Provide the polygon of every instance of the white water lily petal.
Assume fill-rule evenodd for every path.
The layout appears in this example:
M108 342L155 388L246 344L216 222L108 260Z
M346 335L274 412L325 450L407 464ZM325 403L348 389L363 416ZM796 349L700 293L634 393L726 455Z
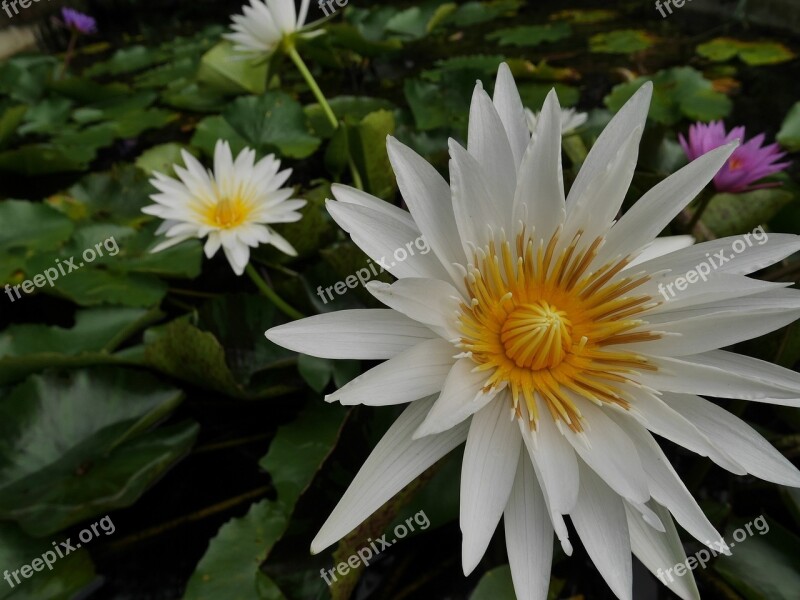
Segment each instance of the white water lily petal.
M625 506L632 551L637 558L672 591L683 600L700 600L700 596L693 573L690 569L681 577L667 570L686 561L686 554L669 512L657 503L651 501L650 505L659 517L666 525L666 532L662 533L652 530L628 504Z
M579 487L578 459L570 443L549 417L539 419L536 431L531 431L530 426L523 419L519 419L519 427L530 458L537 467L536 471L547 496L552 510L562 514L568 514L576 504ZM541 415L544 408L542 400L537 398Z
M781 368L766 362L742 356L742 361L726 360L724 355L731 354L720 350L681 358L650 357L653 364L658 367L657 371L645 372L640 375L639 382L656 389L679 393L692 393L725 398L741 399L800 408L800 377L796 372ZM763 363L765 369L778 373L779 380L788 383L791 387L782 386L766 377L764 371L759 370L759 363Z
M375 211L387 217L389 222L399 222L405 227L414 230L418 229L417 223L413 217L407 212L383 200L356 188L340 184L332 184L331 189L334 197L337 201L362 207Z
M623 501L591 468L581 461L580 466L580 477L581 487L576 506L569 515L588 554L610 588L620 600L632 600L632 572L631 549L626 515Z
M373 261L398 278L417 277L445 280L449 279L449 275L434 255L420 253L414 250L416 241L422 233L415 226L399 219L392 219L384 212L350 203L328 200L326 206L333 219L346 231L350 234L352 241L362 249Z
M611 414L613 418L628 434L635 444L647 477L648 487L653 499L668 508L680 525L696 539L715 550L719 550L722 537L709 520L676 472L656 441L648 431L625 414Z
M519 168L530 138L527 128L525 113L519 92L516 87L510 69L506 63L502 63L498 69L494 91L493 102L505 129L514 157L514 166Z
M491 227L495 232L502 228L503 222L498 220L498 213L492 205L492 196L489 185L478 162L467 150L451 139L449 143L450 153L450 183L452 191L452 203L457 226L464 250L464 254L471 260L473 253L470 249L470 244L476 245L487 238Z
M522 160L514 201L514 218L534 224L536 235L547 240L564 221L566 212L561 156L560 110L557 96L553 90L546 98L536 134L531 140Z
M727 273L745 275L758 271L786 258L800 250L800 240L797 235L770 233L766 239L762 234L760 241L751 236L751 245L747 245L743 252L736 254L732 249L734 242L743 241L743 236L732 236L698 244L640 264L637 269L644 269L652 273L667 269L678 275L682 275L704 263L710 263L715 273Z
M578 435L564 427L565 436L577 453L616 493L625 498L640 503L646 502L650 496L646 483L646 478L634 444L623 430L598 407L591 403L582 399L575 399L590 427Z
M512 224L511 218L515 193L517 174L515 160L506 131L494 105L479 81L474 90L469 118L468 151L476 160L476 166L482 174L488 189L492 191L493 220L488 223L495 229L503 228L510 233Z
M695 241L692 236L684 235L672 236L657 238L650 243L626 268L631 268L637 265L652 259L669 254L676 251L693 245Z
M446 378L441 388L441 393L423 422L414 434L415 438L443 432L460 423L471 416L491 402L497 395L499 390L495 389L487 391L482 390L486 375L478 372L473 372L474 363L468 359L463 358L456 361ZM498 403L502 402L503 398L498 398Z
M335 392L325 397L328 402L339 402L344 405L352 405L363 404L373 406L381 406L406 403L439 392L456 360L453 356L452 344L440 339L432 339L419 343L357 377Z
M566 201L568 214L574 209L577 202L597 180L598 175L605 172L610 158L616 155L619 150L631 136L638 127L643 129L647 116L653 87L651 82L646 82L620 110L602 132L590 151L576 179L571 188Z
M368 291L385 305L405 315L414 320L428 325L446 339L452 340L460 337L456 316L461 302L464 302L459 291L445 281L416 278L405 278L397 281L392 284L376 281L369 282L367 286Z
M722 408L698 396L666 392L663 396L665 402L678 411L687 416L701 431L705 433L713 444L728 454L751 474L761 479L782 485L800 487L800 472L764 438L745 422Z
M610 230L606 243L600 254L599 263L617 256L625 256L634 252L646 245L660 233L680 211L684 209L712 179L737 147L739 143L732 143L714 150L702 156L655 186L637 201Z
M553 550L553 530L548 513L546 504L535 473L526 452L522 450L512 491L504 513L504 525L507 551L516 595L519 600L546 600L549 587Z
M346 535L425 470L467 439L467 427L465 423L439 435L431 436L418 440L412 440L411 434L419 425L432 404L432 399L413 402L393 424L372 452L310 545L312 553L319 553Z
M436 336L430 329L393 310L385 309L353 309L317 315L272 328L265 334L269 340L294 351L323 358L378 360L391 358L419 343Z
M405 202L426 241L458 286L463 286L463 279L453 268L452 263L464 264L466 260L456 224L449 185L432 166L415 152L390 136L387 141L387 151L397 178L398 186Z
M462 554L462 563L465 576L472 572L483 556L508 502L516 473L522 441L514 419L510 418L507 404L497 401L487 406L474 415L471 422L465 448L462 466L460 506L460 524L463 535Z
M687 282L682 284L683 292L673 284L678 277L685 277L686 273L681 275L669 274L662 277L656 276L639 288L640 293L650 295L663 303L659 306L654 308L647 313L649 317L681 309L737 298L764 293L788 287L792 283L761 281L744 276L725 273L714 273L705 281L696 277L694 283Z

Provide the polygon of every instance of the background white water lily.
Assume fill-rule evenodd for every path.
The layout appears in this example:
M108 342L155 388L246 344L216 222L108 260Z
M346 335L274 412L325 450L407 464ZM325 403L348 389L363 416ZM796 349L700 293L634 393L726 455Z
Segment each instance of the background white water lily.
M235 273L242 275L249 261L250 249L262 244L269 244L290 255L297 255L293 246L273 229L270 224L296 222L303 216L298 211L306 204L306 200L292 199L294 189L282 187L291 175L292 169L280 170L280 160L271 154L256 162L254 149L244 148L234 161L228 142L220 140L216 144L213 171L207 170L189 152L181 151L186 168L175 165L177 180L155 171L151 184L161 192L150 196L157 203L141 209L145 213L165 219L157 233L164 233L167 239L154 248L153 252L160 251L191 238L206 238L205 254L210 259L222 248Z
M718 349L775 330L800 317L800 295L784 286L746 277L800 249L798 236L773 234L766 245L752 247L674 300L661 303L656 290L733 241L725 238L693 246L691 237L655 238L706 185L735 148L733 143L704 155L650 190L617 222L617 216L632 179L651 96L650 84L644 85L605 128L566 196L561 171L561 113L555 93L548 96L532 139L520 98L507 66L500 69L492 99L478 85L471 106L467 149L450 141L450 184L412 150L390 138L388 151L409 213L349 187L335 185L329 213L374 261L423 234L434 252L410 257L390 270L398 282L370 284L369 289L388 309L338 311L269 329L267 338L292 350L325 358L386 360L327 398L345 404L389 405L411 403L376 447L311 545L318 553L348 533L417 476L461 443L466 442L461 479L462 563L467 575L478 565L502 516L515 590L520 599L546 598L554 534L568 555L573 550L564 516L568 516L592 560L618 598L632 598L631 551L652 571L686 560L672 517L697 540L712 547L721 537L678 477L651 433L667 438L739 475L748 473L777 484L800 486L800 473L748 424L698 394L799 407L800 377L790 370ZM691 574L667 583L680 598L699 598Z
M294 0L250 0L249 5L242 6L242 13L231 16L233 23L231 27L232 31L223 36L235 44L235 49L242 52L260 54L273 52L287 36L300 32L307 37L321 34L321 31L312 32L304 31L305 22L308 14L310 0L302 0L299 11L297 11Z
M588 113L579 112L573 108L562 108L560 116L561 128L562 136L574 131L588 121ZM529 130L533 133L536 131L537 123L541 113L535 113L526 107L525 112Z

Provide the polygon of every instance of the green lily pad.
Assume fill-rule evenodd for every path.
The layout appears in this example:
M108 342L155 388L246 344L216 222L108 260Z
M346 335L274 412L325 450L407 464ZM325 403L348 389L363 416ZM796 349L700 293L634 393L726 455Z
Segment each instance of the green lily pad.
M785 148L791 152L795 152L800 151L800 101L793 105L783 122L780 130L776 137L777 141Z
M395 107L390 101L379 98L356 96L339 96L330 99L329 104L335 116L340 120L346 120L351 123L356 123L371 113L381 109L394 111ZM323 108L317 103L305 106L304 110L312 130L317 135L324 138L331 137L334 133L334 129L324 113Z
M120 344L138 331L162 316L158 310L145 311L138 309L116 308L103 308L76 312L74 326L70 328L52 327L39 324L12 325L0 334L0 385L7 385L21 380L31 374L53 367L82 367L121 362L111 354Z
M246 516L233 519L224 525L210 544L188 584L183 600L215 600L219 598L240 599L270 599L283 597L275 584L260 571L260 566L268 557L274 545L284 535L299 497L310 484L338 439L345 412L342 407L315 402L293 422L280 428L272 442L268 454L260 461L260 466L268 471L277 493L277 500L263 500L252 505Z
M590 38L589 42L590 52L595 53L605 53L628 54L645 50L653 46L657 40L655 36L646 31L640 30L626 29L596 34Z
M198 431L195 424L185 424L144 435L146 431L176 408L183 396L179 391L165 386L144 373L114 368L33 375L0 403L0 518L16 520L30 535L48 536L70 525L117 507L129 506L172 464L186 453Z
M603 9L566 9L549 15L552 20L564 20L568 22L579 24L594 24L604 22L613 21L619 17L619 13L613 10Z
M191 140L191 145L199 150L205 155L210 158L214 156L214 151L217 141L221 139L226 140L230 144L233 155L238 155L244 148L248 146L248 140L237 132L228 121L221 116L216 115L207 117L200 121Z
M72 172L85 170L89 163L85 155L77 158L69 149L51 144L31 144L0 153L0 171L4 171L27 176L33 176L47 174Z
M557 82L552 84L528 83L524 83L518 86L523 105L537 112L541 109L547 96L552 89L556 90L558 96L559 102L562 107L571 107L576 105L580 98L580 93L579 89L571 85Z
M136 166L149 176L152 176L156 171L169 176L175 177L174 165L184 166L181 151L188 149L180 144L171 142L152 147L141 154L135 161Z
M690 67L677 67L660 71L655 76L638 78L634 81L618 85L612 91L604 100L607 107L614 112L618 111L645 81L652 81L654 85L653 100L651 104L649 116L659 124L674 125L684 118L705 122L726 117L732 111L732 103L728 97L721 93L713 90L712 83L703 77L702 73Z
M750 231L759 225L769 221L785 206L793 200L793 193L777 188L767 188L744 193L732 194L724 193L716 194L712 199L701 217L701 221L718 237L730 236L745 233Z
M165 60L168 55L161 50L140 45L117 49L110 59L94 64L83 72L84 76L92 78L105 75L118 75L130 73L145 69Z
M232 43L225 40L216 45L203 56L197 76L198 81L208 84L211 88L226 93L237 93L248 92L254 94L263 94L266 88L267 62L261 58L249 58L234 50Z
M287 94L279 91L270 91L263 95L243 97L234 101L223 114L225 119L241 137L245 139L254 148L264 153L275 152L290 158L305 158L314 153L322 141L309 133L305 114L301 105Z
M4 148L9 140L15 133L25 117L29 107L25 105L18 105L7 108L0 117L0 149Z
M15 248L22 248L36 251L49 250L57 247L71 236L74 227L71 220L58 211L45 204L13 200L5 200L0 205L0 221L4 225L0 232L0 250L5 251Z
M773 519L765 517L765 523L769 528L768 532L763 525L759 529L753 524L749 525L753 536L747 535L747 529L740 526L741 531L745 533L745 537L733 545L731 556L720 556L712 567L743 597L749 600L795 600L800 594L800 559L797 554L797 549L800 545L800 538L780 525ZM724 537L727 541L734 540L735 528L731 526Z
M40 55L31 55L29 56L15 56L4 61L0 66L0 92L9 96L14 100L32 105L38 101L44 92L48 81L54 74L59 62L54 56Z
M297 388L284 382L286 378L274 375L254 386L246 386L247 382L237 379L227 362L225 349L214 334L200 329L186 319L178 319L159 329L151 332L145 339L146 343L144 358L146 364L168 375L201 387L213 390L234 398L249 400L270 398L290 392ZM238 369L240 376L243 366L240 361ZM255 371L253 365L247 365L248 370ZM247 335L254 335L251 329ZM236 357L241 361L243 357Z
M507 564L493 569L484 574L470 597L470 600L514 600L516 596L514 591L510 568Z
M49 134L57 132L68 121L70 114L72 105L72 101L66 98L48 98L30 107L25 116L25 122L19 129L19 133L23 135L34 133L38 133Z
M51 544L48 540L32 538L24 533L15 523L0 523L0 564L10 572L13 588L4 583L0 588L0 600L72 600L83 589L95 580L95 570L87 550L83 548L73 551L52 563L49 570L46 564L41 564L43 555L49 551L47 558L51 560L55 553ZM26 579L18 572L19 585L14 578L13 571L24 565L29 565L36 559L40 559L39 572L34 571L30 579Z
M357 169L362 177L365 188L368 192L380 198L389 199L393 197L396 191L396 180L389 160L385 142L387 136L395 134L395 120L392 112L385 110L378 110L364 117L357 126L349 128L349 148Z
M486 39L492 41L498 41L499 45L504 46L510 45L524 47L530 47L539 45L548 42L556 42L567 38L572 35L572 28L566 23L560 22L549 24L525 26L520 26L498 30L487 35Z
M781 43L769 41L746 41L725 37L719 37L698 46L696 50L699 55L715 62L725 62L737 57L745 63L752 66L772 65L790 61L797 56L788 47Z
M492 0L483 2L477 1L470 1L459 5L457 9L446 17L442 22L446 24L451 24L457 27L467 27L489 22L504 17L514 16L522 3L520 0Z

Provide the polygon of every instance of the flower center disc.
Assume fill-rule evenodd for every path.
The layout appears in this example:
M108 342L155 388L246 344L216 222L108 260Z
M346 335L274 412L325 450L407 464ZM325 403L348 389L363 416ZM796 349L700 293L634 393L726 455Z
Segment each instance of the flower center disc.
M213 209L209 221L215 226L225 229L231 228L239 225L245 220L248 211L240 200L231 200L227 198L222 198Z
M632 292L650 278L642 273L625 277L622 272L633 258L628 257L591 268L604 239L598 238L589 244L581 244L582 232L577 233L570 244L557 251L559 231L546 243L520 233L514 244L506 241L477 250L472 264L468 266L465 284L470 301L461 305L459 318L462 337L459 344L476 364L476 371L488 373L482 389L508 388L515 413L521 418L523 401L531 427L536 427L540 406L544 406L556 422L562 422L575 431L582 431L583 427L578 397L600 405L613 404L628 409L630 396L627 384L638 385L634 378L639 371L656 369L648 359L629 350L617 350L614 346L645 342L660 338L661 334L641 328L647 323L639 319L639 314L656 305L650 295Z
M506 356L518 366L536 370L555 367L560 364L572 346L571 331L571 324L565 312L558 310L545 301L541 300L534 303L520 305L510 313L502 327L500 337L504 347Z

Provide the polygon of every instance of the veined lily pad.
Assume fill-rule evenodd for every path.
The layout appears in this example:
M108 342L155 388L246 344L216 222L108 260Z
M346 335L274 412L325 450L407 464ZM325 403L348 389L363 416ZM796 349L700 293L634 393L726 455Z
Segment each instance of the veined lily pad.
M145 434L147 430L174 410L183 398L180 391L167 387L143 373L115 368L103 368L32 376L0 403L0 518L16 520L31 535L47 536L72 524L114 508L131 504L190 447L198 428L190 423Z

